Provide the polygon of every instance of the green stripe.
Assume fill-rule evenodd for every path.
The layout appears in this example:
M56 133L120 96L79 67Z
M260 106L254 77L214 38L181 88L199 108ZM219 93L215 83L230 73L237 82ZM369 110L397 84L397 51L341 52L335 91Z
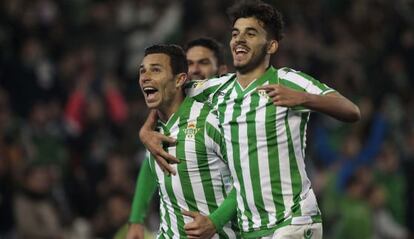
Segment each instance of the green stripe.
M301 149L302 157L305 157L304 153L305 147L304 143L305 137L305 133L307 122L308 122L310 113L303 113L301 116L300 131Z
M206 132L209 137L219 146L220 153L224 162L228 163L226 148L224 140L221 132L219 131L213 126L208 122L206 122Z
M187 166L187 160L185 156L186 149L185 144L186 135L184 129L186 129L190 113L190 110L193 105L192 103L187 109L181 116L179 120L179 132L177 136L176 153L176 157L181 161L177 166L177 170L179 173L180 180L184 198L188 206L190 211L198 211L197 207L194 193L192 188Z
M234 77L226 82L217 89L214 93L212 102L212 106L213 106L217 105L219 96L219 94L223 92L227 92L226 96L223 98L227 98L228 100L227 96L231 91L229 88L231 89L232 86L234 86L235 80L235 75Z
M209 164L207 155L205 139L204 124L206 121L207 116L211 109L206 105L204 105L197 120L197 126L204 130L199 130L196 134L195 139L197 143L195 144L196 148L196 154L199 171L202 182L203 187L206 200L209 211L211 214L218 206L216 200Z
M268 157L269 171L271 187L272 197L275 204L276 212L276 224L284 220L285 206L282 191L281 179L280 170L278 145L277 136L278 134L276 125L277 111L278 107L274 106L272 101L269 100L266 105L265 120L265 127L267 143L268 151ZM275 71L275 76L269 79L269 84L280 84L280 79L278 76L278 71Z
M190 109L194 102L194 101L192 98L188 97L186 97L179 107L175 113L171 115L168 121L166 122L165 127L168 130L170 130L173 125L174 125L178 118L185 114ZM163 123L162 125L164 126Z
M174 194L174 191L172 185L172 176L168 176L164 175L164 180L165 190L167 194L172 206L177 219L177 225L179 232L181 238L184 235L186 235L184 230L183 229L184 225L185 225L183 216L181 212L181 210L178 206L178 203L176 198ZM172 230L171 229L171 222L170 220L169 228L166 234L172 236L173 234ZM166 129L164 133L166 136L170 136L170 132ZM166 210L167 215L169 211L166 208ZM164 149L169 153L167 148Z
M301 201L300 194L302 190L302 183L301 178L296 159L291 133L288 120L289 118L289 111L286 112L285 120L285 124L288 142L288 148L290 167L290 173L292 189L293 197L293 204L291 208L293 216L300 216L301 214L300 201Z
M250 105L250 109L247 114L246 118L247 126L247 133L249 161L250 175L252 186L255 205L258 210L261 220L261 225L268 225L269 221L264 204L262 194L262 190L260 181L260 172L258 158L257 140L256 129L256 109L259 104L260 97L257 92L253 92L250 97L251 99Z
M285 206L282 192L281 177L280 173L279 156L277 136L278 134L276 124L276 118L278 106L276 108L270 100L266 105L265 120L265 128L267 143L268 157L269 171L271 187L272 195L276 210L276 216L277 222L281 222L284 218Z
M248 88L242 89L241 87L238 83L236 89L239 90L244 95L248 94L252 91L256 89L257 87L262 85L266 82L273 78L274 78L275 75L277 75L277 71L275 68L271 67L269 67L264 74L257 79L250 83L251 84L246 87ZM240 93L239 91L238 93Z
M280 78L282 79L279 80L281 84L289 88L299 91L305 91L305 89L297 84L291 81L284 79Z
M206 132L209 137L218 145L221 145L222 143L222 138L221 134L218 129L211 124L211 123L207 121L206 124Z
M253 224L252 219L252 214L248 206L246 199L247 199L243 180L242 173L239 144L239 126L237 123L237 119L241 113L241 106L243 98L236 98L234 103L233 112L230 128L231 132L231 137L233 156L233 161L236 174L238 180L240 184L240 194L243 200L244 207L246 212L244 212L248 219L248 226L250 230ZM238 225L241 227L242 229L242 225ZM224 115L224 112L221 113Z
M168 229L165 233L172 236L173 234L171 227L172 227L171 222L170 216L168 212L169 212L166 206L167 205L161 196L161 200L163 201L164 208L164 212L165 214L160 213L160 217L161 223L163 218L165 219ZM155 173L157 176L157 180L160 181L160 179L156 173L155 168L155 160L152 154L150 157L151 160L149 161L150 163L150 167L152 167L153 168ZM163 174L162 173L162 177L164 177L164 183L167 177ZM165 189L168 194L167 186ZM171 202L171 198L169 198L170 200ZM170 176L169 178L171 179Z

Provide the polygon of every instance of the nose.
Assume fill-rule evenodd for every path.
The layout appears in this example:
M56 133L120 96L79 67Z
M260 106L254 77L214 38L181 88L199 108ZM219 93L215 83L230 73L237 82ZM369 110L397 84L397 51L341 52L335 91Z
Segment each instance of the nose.
M235 38L235 42L238 43L242 42L246 42L245 35L244 33L240 33L236 35Z
M200 69L199 64L196 63L192 65L189 70L190 74L196 74L200 73Z
M149 75L146 71L145 73L140 73L139 77L139 81L142 83L143 83L147 82L151 80L150 75L150 73Z

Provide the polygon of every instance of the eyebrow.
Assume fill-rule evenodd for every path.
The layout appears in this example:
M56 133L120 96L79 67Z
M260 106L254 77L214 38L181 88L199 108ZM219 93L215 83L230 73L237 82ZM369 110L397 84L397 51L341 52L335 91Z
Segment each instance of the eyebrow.
M253 27L249 27L245 28L245 31L253 31L257 33L259 33L259 30ZM241 31L237 28L232 28L232 31L236 31L240 32Z
M150 67L156 66L160 67L164 67L160 64L158 63L152 63L154 64L150 64ZM143 68L144 68L144 66L142 63L139 67L140 69Z
M211 60L207 57L203 57L205 58L201 58L196 60L191 60L189 59L186 61L191 62L199 62L207 60Z

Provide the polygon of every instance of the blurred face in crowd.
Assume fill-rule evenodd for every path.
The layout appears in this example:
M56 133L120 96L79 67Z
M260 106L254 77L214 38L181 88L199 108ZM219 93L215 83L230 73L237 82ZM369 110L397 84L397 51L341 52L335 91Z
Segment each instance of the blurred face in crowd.
M181 89L183 82L182 74L173 75L169 56L162 53L153 53L155 54L150 54L144 57L139 71L140 75L139 78L139 84L144 95L147 106L151 109L158 109L163 112L167 112L174 104L179 104L182 102L177 102L177 95L182 94Z
M218 75L218 71L219 67L217 58L215 56L213 51L208 48L201 46L194 46L187 50L186 55L187 60L188 64L188 72L190 80L197 80L210 78L215 75Z
M268 42L267 33L263 26L263 23L259 20L253 17L249 17L247 18L240 18L235 21L232 31L232 35L230 43L231 50L233 58L233 63L236 70L242 73L248 72L263 64L267 63L266 58L270 60L270 54L276 53L277 47L277 42L274 40Z
M39 166L40 167L34 167L26 177L26 186L30 191L43 194L48 192L50 187L50 179L49 174L47 168Z

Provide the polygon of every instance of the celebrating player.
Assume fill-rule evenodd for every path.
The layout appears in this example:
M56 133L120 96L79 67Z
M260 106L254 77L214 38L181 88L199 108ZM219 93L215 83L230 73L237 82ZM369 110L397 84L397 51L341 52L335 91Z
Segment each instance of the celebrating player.
M237 194L237 211L238 223L244 238L322 238L321 214L310 181L307 176L304 163L307 125L311 111L321 112L343 121L352 122L359 120L360 114L358 107L330 87L303 73L287 68L276 69L270 65L270 57L276 53L282 36L283 21L279 12L271 5L255 1L256 2L243 2L233 7L229 12L233 25L230 46L236 73L215 79L211 79L197 87L191 87L188 93L198 100L208 101L217 111L225 140L229 165ZM140 137L150 151L155 153L161 165L167 165L161 159L165 155L157 146L159 138L153 137L148 122L140 133ZM188 235L197 238L202 228L198 227L195 222L187 230ZM168 164L164 169L173 171ZM174 162L173 157L168 158Z
M142 224L151 198L158 186L160 191L160 199L161 223L157 238L181 238L186 236L184 228L185 223L192 221L192 214L187 212L183 214L183 210L190 211L196 211L206 215L212 213L230 192L232 186L229 170L224 159L225 151L216 116L212 113L207 105L197 102L191 98L185 98L183 86L187 78L188 65L183 51L180 47L173 45L155 45L146 49L145 54L139 69L139 83L145 98L145 102L150 109L155 109L159 118L158 128L161 133L176 138L177 142L175 146L166 147L167 152L180 159L181 163L174 165L178 175L172 177L165 175L149 153L142 165L137 183L130 220L130 224L127 239L142 239L144 233ZM236 236L229 223L214 236L218 238L235 238ZM234 214L231 210L229 215L221 215L229 220Z

